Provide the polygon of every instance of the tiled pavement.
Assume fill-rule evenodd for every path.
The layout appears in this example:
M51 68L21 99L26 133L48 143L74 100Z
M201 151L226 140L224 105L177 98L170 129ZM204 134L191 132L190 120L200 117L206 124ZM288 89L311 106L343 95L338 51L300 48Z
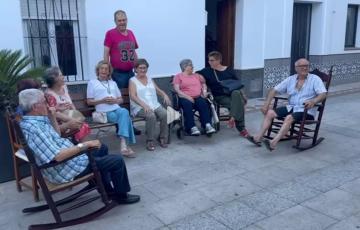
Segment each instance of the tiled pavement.
M183 140L177 140L175 134L168 149L158 149L154 152L147 152L143 146L144 140L142 135L138 140L138 144L134 148L138 154L137 158L126 160L133 193L140 194L143 200L135 205L119 206L94 221L81 225L70 227L66 229L162 229L212 229L216 230L229 229L264 230L310 230L314 229L347 230L360 228L360 127L360 93L351 91L347 94L334 96L329 98L320 134L326 138L318 147L301 153L292 148L292 142L281 142L276 151L268 152L264 147L260 148L253 146L239 137L235 131L223 126L220 131L211 138L203 137L187 137ZM0 229L25 229L28 224L52 221L53 218L49 211L28 215L21 214L21 209L35 204L29 191L17 193L13 182L0 184ZM246 115L249 132L255 132L262 117L258 111L250 111ZM113 153L117 155L118 141L109 133L102 140L110 146ZM262 101L252 100L253 105Z

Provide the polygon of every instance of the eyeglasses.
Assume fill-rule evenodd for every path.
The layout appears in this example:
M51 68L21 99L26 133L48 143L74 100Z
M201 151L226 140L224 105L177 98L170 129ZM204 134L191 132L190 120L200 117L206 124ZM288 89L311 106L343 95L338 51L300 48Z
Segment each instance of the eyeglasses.
M309 65L298 65L295 67L304 68L309 68Z
M145 70L149 67L144 66L138 66L137 69Z
M215 59L210 59L207 61L212 62L218 61Z

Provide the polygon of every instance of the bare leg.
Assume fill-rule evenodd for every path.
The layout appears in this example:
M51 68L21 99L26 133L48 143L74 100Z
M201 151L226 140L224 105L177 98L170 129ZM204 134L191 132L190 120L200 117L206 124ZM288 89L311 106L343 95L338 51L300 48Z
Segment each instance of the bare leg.
M270 147L275 148L276 144L287 134L291 126L294 121L292 115L287 115L284 120L284 122L276 136L270 141Z
M274 110L271 109L270 111L269 109L265 116L262 124L261 127L260 131L254 136L254 140L257 142L261 141L261 140L263 136L270 126L272 122L272 121L277 115Z

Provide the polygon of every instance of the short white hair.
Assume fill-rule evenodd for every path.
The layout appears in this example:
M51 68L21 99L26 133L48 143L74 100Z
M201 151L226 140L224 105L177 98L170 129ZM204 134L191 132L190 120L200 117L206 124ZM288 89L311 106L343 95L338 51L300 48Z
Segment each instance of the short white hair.
M28 89L21 91L19 94L19 103L25 114L26 113L32 111L32 109L33 105L41 101L42 98L44 98L44 94L41 90L37 89Z

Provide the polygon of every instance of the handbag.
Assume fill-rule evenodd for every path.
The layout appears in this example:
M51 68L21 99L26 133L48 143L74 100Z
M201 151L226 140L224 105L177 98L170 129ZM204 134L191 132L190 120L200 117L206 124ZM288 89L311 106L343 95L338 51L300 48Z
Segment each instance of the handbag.
M74 134L74 137L77 142L81 141L82 139L91 133L91 130L88 124L87 123L83 123L81 127L78 132Z
M84 121L85 119L84 115L79 111L74 109L69 109L62 112L62 113L71 118L79 121Z
M101 123L105 123L109 122L107 120L107 114L105 112L101 112L95 111L92 113L92 118L94 122Z
M222 86L224 94L229 95L231 95L232 91L237 90L238 90L244 87L244 86L241 82L241 80L235 79L228 79L220 81L218 78L216 71L217 70L213 70L216 78L220 85Z

